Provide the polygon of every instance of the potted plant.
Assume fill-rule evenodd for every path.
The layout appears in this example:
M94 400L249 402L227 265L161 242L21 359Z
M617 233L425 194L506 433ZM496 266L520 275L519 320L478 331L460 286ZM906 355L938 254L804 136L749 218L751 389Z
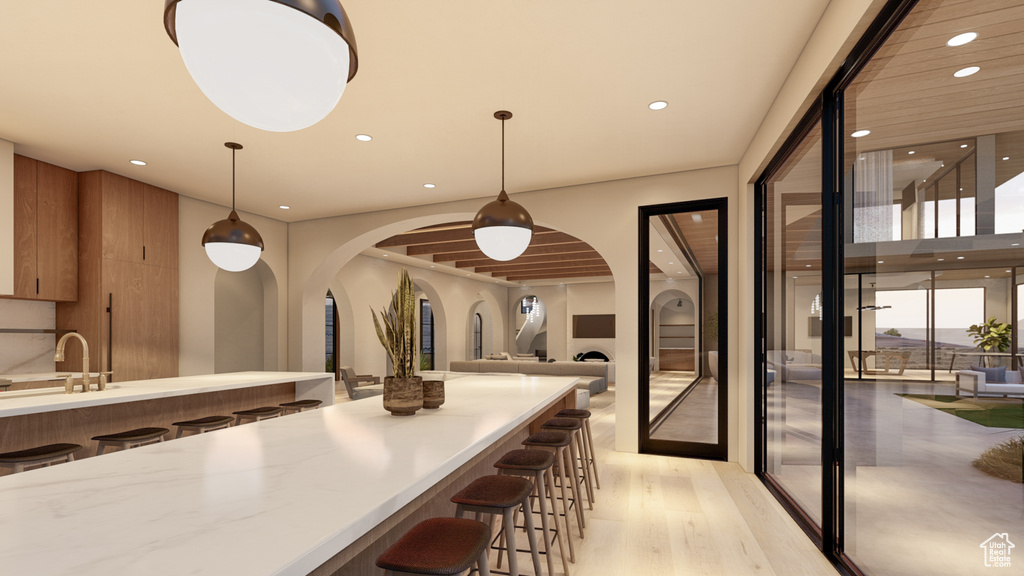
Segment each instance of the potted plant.
M412 415L423 406L423 391L421 379L415 375L415 332L415 294L412 280L409 276L407 270L403 268L400 273L398 288L393 294L389 309L381 311L379 320L371 307L376 332L381 343L392 361L394 376L384 378L383 407L396 416Z
M990 352L993 348L997 348L999 352L1006 352L1009 348L1011 344L1011 330L1008 323L1001 323L996 321L996 317L991 317L985 323L972 325L967 330L968 334L973 336L976 346L986 352Z

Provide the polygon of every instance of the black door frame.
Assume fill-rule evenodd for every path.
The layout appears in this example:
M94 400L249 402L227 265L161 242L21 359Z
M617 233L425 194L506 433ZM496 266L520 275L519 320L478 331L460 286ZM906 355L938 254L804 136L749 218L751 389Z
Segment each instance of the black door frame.
M723 460L728 458L728 334L728 198L713 198L639 207L639 252L638 256L639 302L638 358L639 364L639 452L644 453ZM650 435L650 362L651 346L649 240L649 221L652 216L701 211L718 210L718 364L719 382L718 405L718 442L713 444L652 439ZM702 333L700 354L695 354L695 363L704 363L705 340ZM702 310L698 310L697 324L702 332Z

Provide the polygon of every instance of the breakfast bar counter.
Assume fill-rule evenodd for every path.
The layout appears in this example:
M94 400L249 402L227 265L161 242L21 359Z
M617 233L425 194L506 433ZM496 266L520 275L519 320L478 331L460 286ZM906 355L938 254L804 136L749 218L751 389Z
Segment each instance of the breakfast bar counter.
M348 548L510 434L573 396L575 378L512 376L469 376L446 382L446 402L439 410L422 410L412 417L393 417L383 410L379 397L341 404L0 478L0 564L6 574L75 575L145 574L149 576L192 574L301 575L312 573Z

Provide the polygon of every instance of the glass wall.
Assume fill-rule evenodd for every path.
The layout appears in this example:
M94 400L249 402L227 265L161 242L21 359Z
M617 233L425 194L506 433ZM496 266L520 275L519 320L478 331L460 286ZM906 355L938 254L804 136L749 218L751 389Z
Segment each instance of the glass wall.
M821 172L822 144L820 128L815 128L801 142L796 151L767 183L765 203L765 254L764 277L766 324L764 328L768 385L764 389L767 412L765 466L767 474L784 489L816 524L821 524L821 398L822 376L821 346L822 308L821 290L822 248Z
M836 126L837 138L822 147L814 131L760 180L765 212L760 240L764 347L762 477L800 509L797 517L821 528L826 554L869 575L990 574L994 565L1009 566L1003 554L1024 542L1024 386L1020 370L1023 284L1017 267L1024 261L1024 47L1024 0L969 2L961 0L924 0L889 4L893 14L909 8L874 54L851 76L837 78L818 126ZM840 196L838 227L821 226L822 199L834 189ZM820 330L824 319L843 330L842 349L821 350ZM820 450L831 432L837 435L836 450ZM822 279L841 278L835 295ZM787 199L805 193L805 206ZM834 172L836 184L820 176Z

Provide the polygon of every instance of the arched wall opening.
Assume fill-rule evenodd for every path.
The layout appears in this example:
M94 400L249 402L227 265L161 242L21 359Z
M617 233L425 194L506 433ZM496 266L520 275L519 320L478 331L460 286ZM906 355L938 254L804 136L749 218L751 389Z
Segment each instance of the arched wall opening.
M475 337L475 315L480 313L481 321L481 341L480 358L484 358L489 354L498 352L497 348L503 341L502 305L490 292L478 292L476 295L477 299L471 306L467 319L466 334L467 352L465 356L466 361L474 359L473 345Z
M241 272L229 272L217 269L214 280L214 373L273 370L278 370L278 290L276 278L265 262L259 261L251 268Z
M447 316L444 303L437 290L428 282L421 278L415 278L415 271L410 271L410 275L414 278L414 287L417 293L417 304L416 308L417 320L417 330L422 325L419 302L420 298L424 298L429 301L433 316L434 360L433 358L434 369L443 370L448 368L448 351L447 340L448 336L447 323ZM418 332L417 337L417 356L424 347ZM421 366L419 357L417 357L417 366Z
M662 367L660 350L668 350L682 347L686 344L695 351L700 349L700 327L696 325L697 309L699 302L698 281L694 280L673 281L674 286L670 288L663 288L660 292L654 293L653 286L649 312L651 332L649 335L650 343L652 370L659 371L667 368ZM678 327L691 325L692 337L687 339L682 333L690 334L685 329Z

